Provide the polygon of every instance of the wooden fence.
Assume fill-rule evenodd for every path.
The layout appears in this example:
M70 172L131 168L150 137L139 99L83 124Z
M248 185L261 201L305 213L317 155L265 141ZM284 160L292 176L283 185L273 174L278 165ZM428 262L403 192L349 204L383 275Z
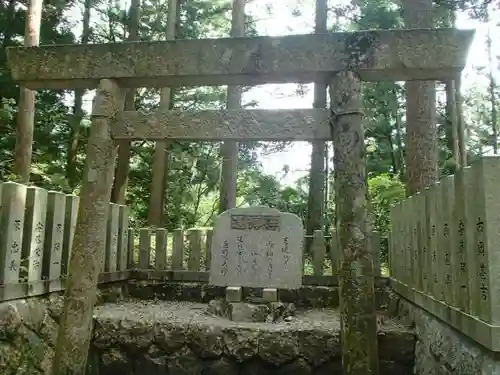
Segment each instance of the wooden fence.
M454 175L445 178L435 185L407 199L392 209L389 259L391 279L396 291L492 350L500 351L500 166L500 157L484 157Z
M78 210L79 197L10 182L0 183L0 301L39 295L62 290L67 273ZM107 227L107 241L102 259L99 282L112 282L131 278L182 281L208 281L210 266L210 249L212 229L175 230L169 235L165 229L146 228L135 231L130 228L128 207L110 203ZM336 235L325 237L321 231L316 231L313 236L305 236L310 244L310 257L303 256L305 265L303 283L309 285L336 285L339 254ZM375 231L371 237L372 248L374 252L376 274L380 275L380 235Z

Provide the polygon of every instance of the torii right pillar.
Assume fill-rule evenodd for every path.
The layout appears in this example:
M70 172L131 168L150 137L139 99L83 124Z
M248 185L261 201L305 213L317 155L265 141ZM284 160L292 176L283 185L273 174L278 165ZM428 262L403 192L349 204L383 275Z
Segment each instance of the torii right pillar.
M329 87L331 103L331 121L334 150L334 161L337 232L341 251L339 273L341 324L342 362L344 375L379 375L377 332L375 302L373 257L369 247L367 207L367 187L363 119L361 87L361 79L356 73L349 71L342 71L335 74L331 80Z

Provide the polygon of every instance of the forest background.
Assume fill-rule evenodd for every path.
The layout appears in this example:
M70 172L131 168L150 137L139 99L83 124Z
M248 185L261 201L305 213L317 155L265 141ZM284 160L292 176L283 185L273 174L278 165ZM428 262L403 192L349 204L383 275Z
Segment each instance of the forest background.
M20 89L12 81L5 62L5 46L23 45L28 2L21 0L0 0L0 180L16 180L16 128L24 114L34 115L34 131L32 149L30 183L48 189L78 194L81 182L93 92L54 91L38 90L35 111L19 108ZM463 104L459 107L450 104L445 83L436 85L436 110L439 147L439 170L441 176L453 173L457 160L454 144L454 126L458 115L465 128L467 158L470 162L481 155L498 152L498 122L497 109L500 92L498 81L500 50L498 44L500 17L499 3L491 0L443 0L434 2L432 18L436 27L476 28L477 32L460 88ZM105 43L134 40L166 40L168 0L52 0L44 1L39 44ZM370 199L370 217L374 229L386 236L389 228L389 212L391 205L405 197L405 87L402 82L364 83L363 92L367 117L365 121ZM307 143L283 143L241 142L238 151L237 206L266 205L297 214L307 223L308 219L309 176L311 145ZM162 189L164 193L161 225L169 229L210 226L218 212L222 162L218 143L175 142L164 145L165 175ZM314 30L315 0L248 0L246 6L246 35L280 35L310 33ZM333 1L328 2L328 28L332 31L347 31L378 28L402 28L404 24L400 0ZM228 37L231 29L231 2L227 0L179 0L175 38ZM124 200L132 209L132 226L147 226L155 144L147 141L131 143L130 162ZM310 108L313 104L313 85L269 85L244 89L243 104L245 108ZM226 101L226 87L203 87L172 90L169 106L189 110L224 108ZM333 229L335 212L332 144L327 144L324 151L322 193L321 226L327 234ZM133 105L137 110L152 111L160 105L160 90L142 89L135 93Z

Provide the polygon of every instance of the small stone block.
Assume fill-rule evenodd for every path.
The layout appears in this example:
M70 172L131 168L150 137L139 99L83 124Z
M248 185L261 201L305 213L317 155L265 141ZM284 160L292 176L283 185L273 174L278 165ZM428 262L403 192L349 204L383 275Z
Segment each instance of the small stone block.
M226 287L226 300L229 302L241 302L242 300L242 287Z
M270 302L278 302L278 290L275 288L264 288L263 291L262 296L265 301Z

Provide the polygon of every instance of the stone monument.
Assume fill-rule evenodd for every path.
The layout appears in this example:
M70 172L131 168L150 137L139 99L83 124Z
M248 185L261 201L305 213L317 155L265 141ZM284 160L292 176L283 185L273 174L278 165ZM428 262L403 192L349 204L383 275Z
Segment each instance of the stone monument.
M211 251L211 264L209 284L226 287L226 300L214 300L209 303L208 313L239 321L250 321L273 322L282 319L290 319L294 309L293 304L286 304L279 302L278 288L285 289L298 289L302 283L302 255L304 231L301 219L295 215L281 212L272 208L260 206L256 207L237 208L226 211L217 217L215 221ZM242 287L263 288L262 297L244 298Z
M209 283L213 285L226 286L243 286L261 288L297 289L301 286L302 276L302 252L304 233L302 220L294 214L284 213L272 208L260 207L237 208L226 211L217 217L215 221L211 251L212 257Z

